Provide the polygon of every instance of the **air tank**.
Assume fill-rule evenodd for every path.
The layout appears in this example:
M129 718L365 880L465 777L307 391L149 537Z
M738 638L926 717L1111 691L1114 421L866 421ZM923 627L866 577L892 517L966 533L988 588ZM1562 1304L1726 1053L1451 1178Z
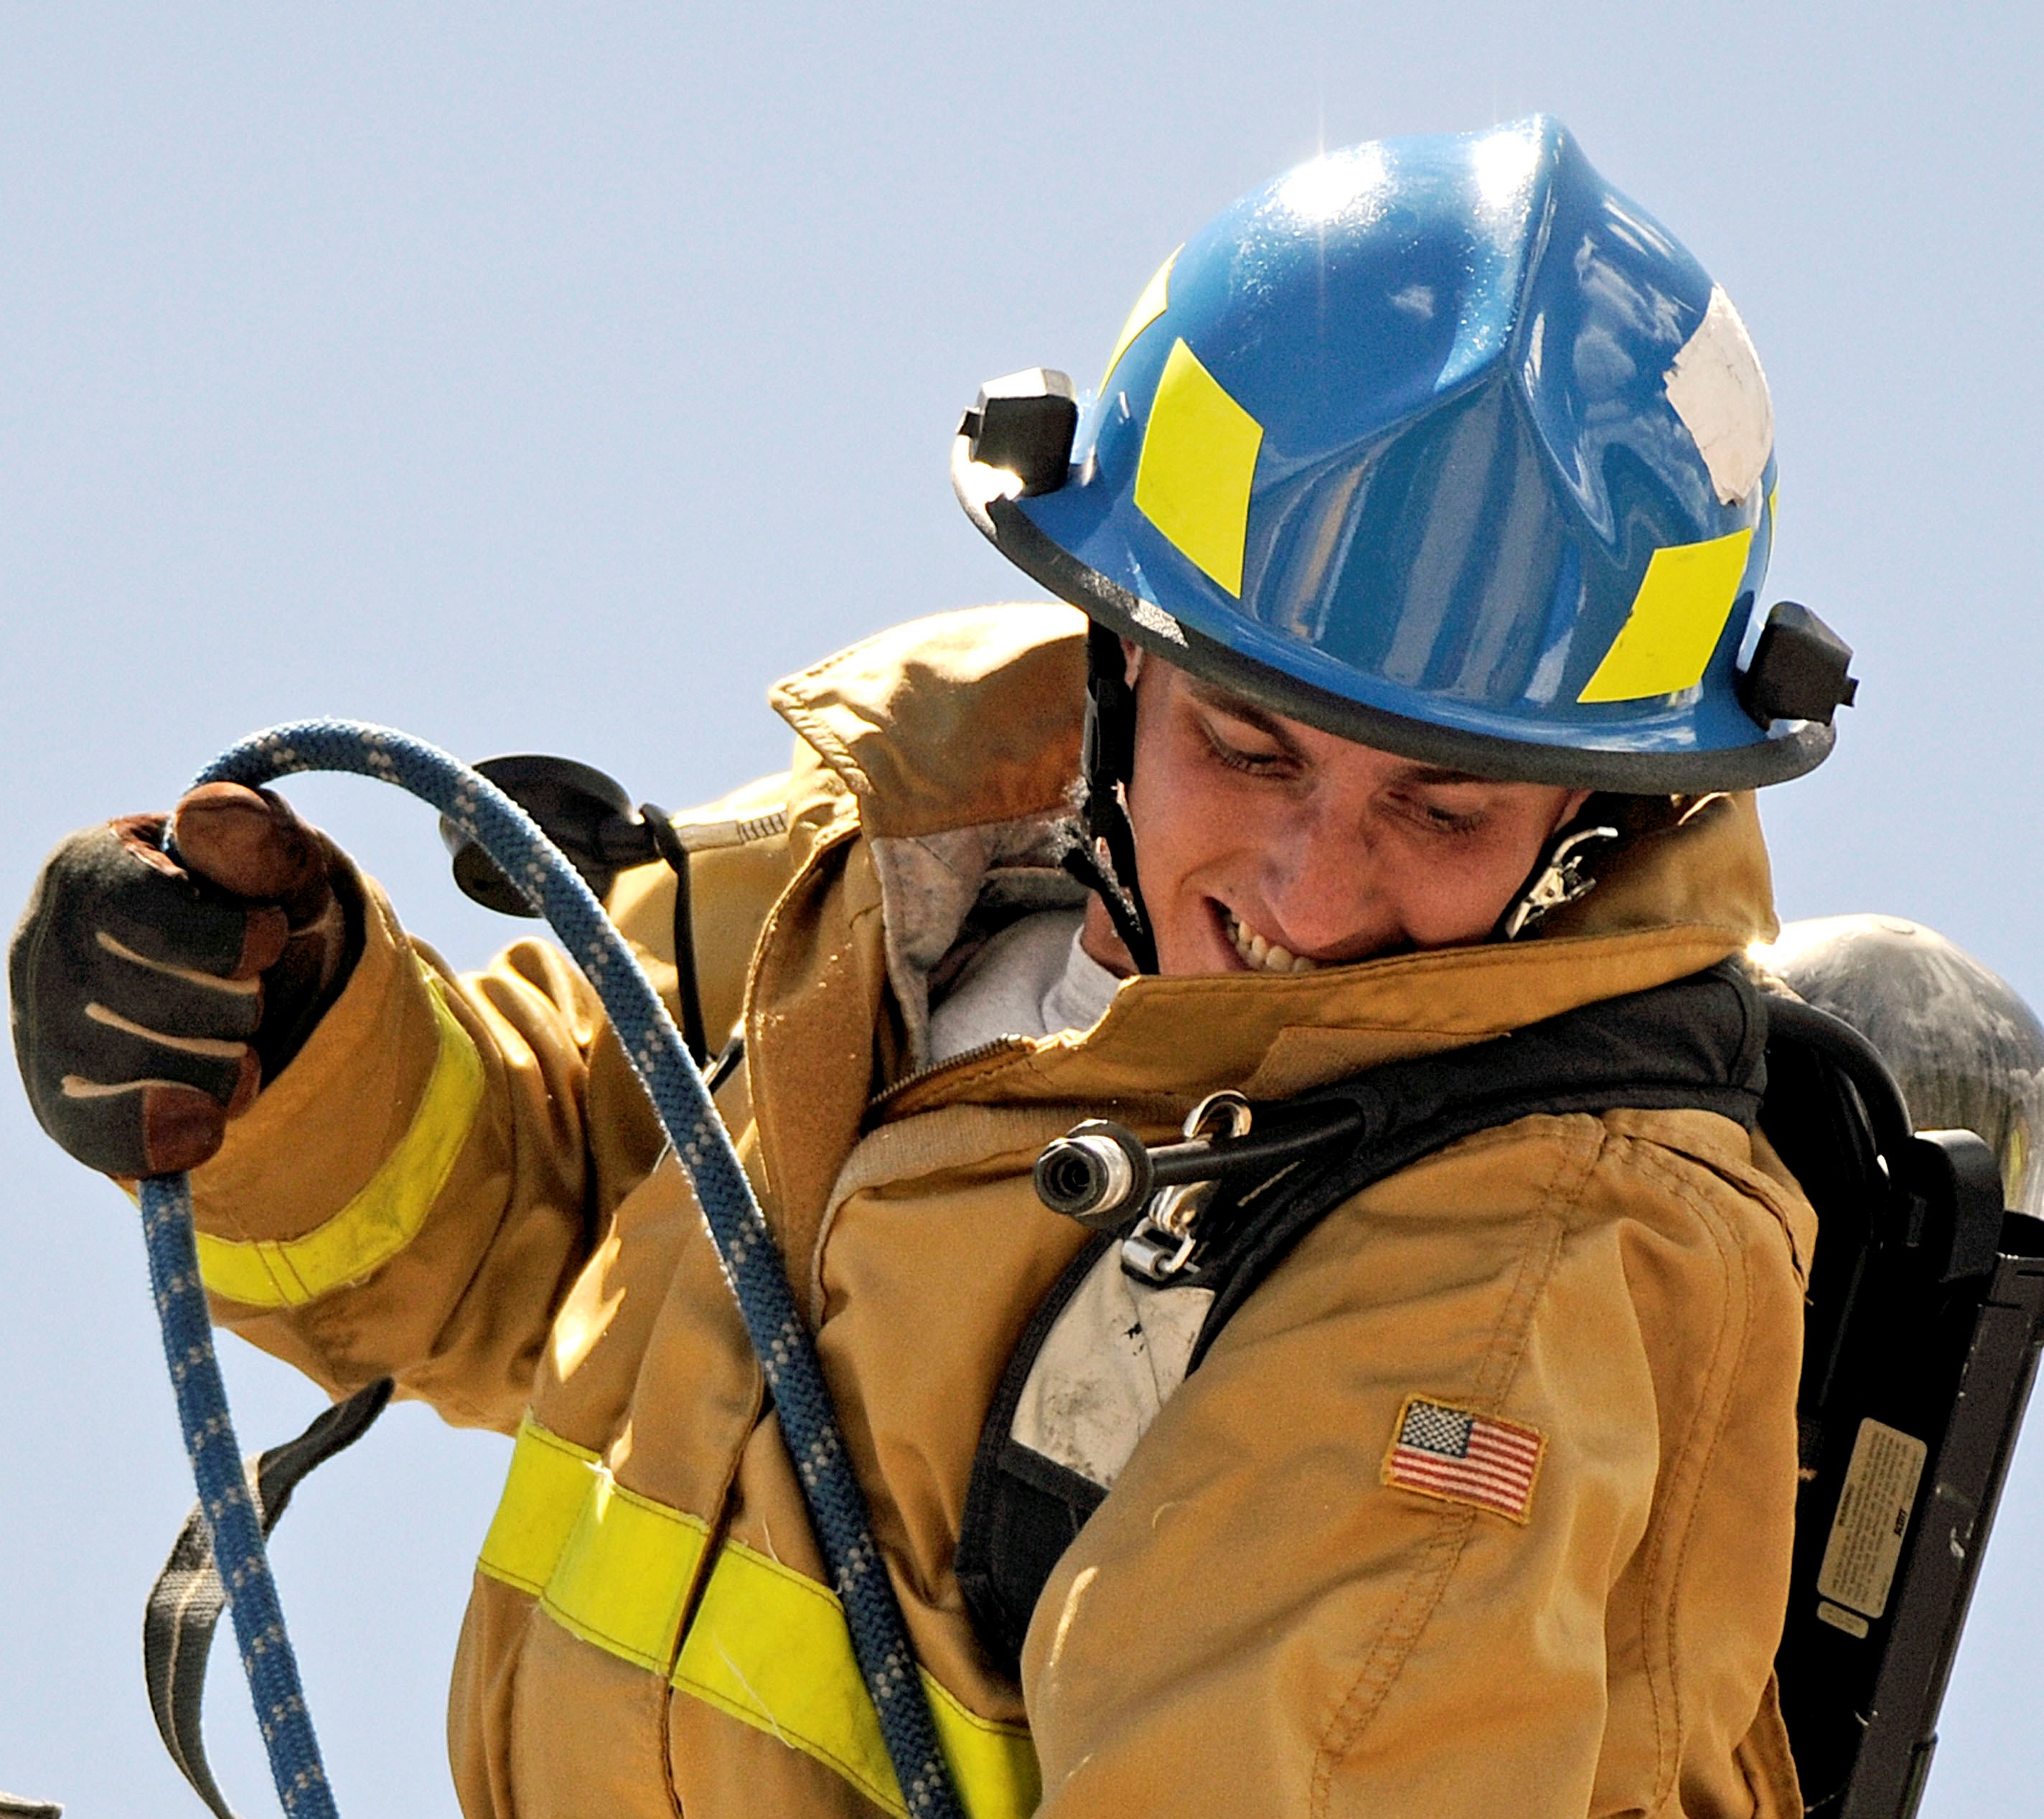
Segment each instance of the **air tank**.
M1917 1130L1969 1129L1996 1152L2008 1206L2036 1215L2044 1209L2044 1025L2008 983L1942 935L1908 918L1857 913L1786 924L1777 940L1750 949L1752 961L1806 1001L1852 1024L1880 1052L1898 1081Z

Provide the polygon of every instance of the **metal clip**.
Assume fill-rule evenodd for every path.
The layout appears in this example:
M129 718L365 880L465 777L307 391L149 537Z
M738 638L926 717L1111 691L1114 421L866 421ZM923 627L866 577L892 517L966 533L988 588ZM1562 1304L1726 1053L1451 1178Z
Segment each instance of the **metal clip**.
M1619 829L1610 825L1600 825L1567 833L1550 844L1544 863L1499 924L1499 937L1507 940L1516 938L1556 910L1587 894L1597 882L1582 871L1589 845L1619 838Z
M1141 1220L1121 1244L1123 1267L1129 1275L1153 1283L1163 1283L1184 1271L1199 1247L1198 1217L1217 1184L1212 1179L1166 1186L1154 1194ZM1181 1128L1186 1140L1221 1136L1235 1140L1248 1134L1252 1118L1251 1106L1239 1092L1224 1090L1208 1095L1193 1109Z

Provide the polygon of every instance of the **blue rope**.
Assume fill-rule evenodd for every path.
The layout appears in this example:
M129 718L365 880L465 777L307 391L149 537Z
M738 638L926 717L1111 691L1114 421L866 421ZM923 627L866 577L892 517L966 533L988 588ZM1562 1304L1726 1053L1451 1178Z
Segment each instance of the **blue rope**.
M771 1234L700 1074L661 1001L587 885L524 813L490 783L438 748L386 728L323 719L284 725L253 735L222 755L195 780L259 786L288 775L314 771L349 772L392 783L428 802L472 837L546 919L597 991L690 1180L766 1376L911 1819L961 1819L902 1617L876 1543L815 1352ZM141 1197L150 1265L179 1413L279 1797L292 1819L333 1819L334 1811L229 1414L198 1271L186 1178L171 1175L143 1183Z
M336 1819L334 1808L268 1563L265 1542L228 1409L193 1233L187 1177L176 1175L145 1179L140 1186L144 1229L166 1356L199 1498L212 1534L215 1561L229 1602L236 1637L280 1802L292 1819Z

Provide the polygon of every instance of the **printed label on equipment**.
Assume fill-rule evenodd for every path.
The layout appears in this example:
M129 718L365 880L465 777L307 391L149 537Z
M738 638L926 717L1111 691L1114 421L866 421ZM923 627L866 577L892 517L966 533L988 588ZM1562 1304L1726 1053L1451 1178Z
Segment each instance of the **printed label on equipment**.
M1862 1640L1866 1639L1870 1635L1870 1626L1864 1617L1828 1602L1819 1602L1815 1613L1819 1620L1833 1627Z
M1926 1443L1869 1418L1861 1424L1816 1584L1820 1596L1873 1619L1882 1616L1892 1584L1917 1486L1928 1454Z

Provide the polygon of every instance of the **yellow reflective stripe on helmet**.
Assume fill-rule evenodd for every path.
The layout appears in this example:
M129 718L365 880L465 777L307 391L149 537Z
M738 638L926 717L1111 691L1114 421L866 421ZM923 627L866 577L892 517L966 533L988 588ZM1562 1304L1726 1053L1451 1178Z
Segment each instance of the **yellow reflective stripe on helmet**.
M1138 466L1133 497L1136 506L1186 557L1231 594L1240 597L1247 514L1263 428L1213 379L1181 337L1171 348L1153 402Z
M1167 310L1170 275L1181 247L1174 251L1150 279L1124 323L1112 349L1098 389L1103 394L1124 354L1141 333Z
M479 1571L536 1596L548 1616L593 1646L667 1678L675 1688L823 1763L884 1809L905 1817L906 1809L858 1667L840 1602L830 1590L741 1543L727 1540L717 1553L685 1639L676 1633L708 1536L703 1521L617 1486L595 1454L553 1435L528 1417L521 1427L505 1491L478 1562ZM968 1819L1026 1819L1040 1802L1040 1775L1027 1728L981 1717L919 1669Z
M468 1137L483 1095L484 1071L474 1044L443 999L440 982L427 975L438 1041L435 1060L421 1101L402 1138L358 1193L334 1215L300 1236L279 1240L233 1240L202 1233L196 1235L202 1276L209 1290L240 1303L267 1308L300 1306L370 1275L407 1246L422 1226Z
M1750 526L1716 539L1655 550L1627 617L1601 663L1577 698L1581 703L1626 701L1677 692L1700 683L1735 600L1749 556L1754 530Z
M528 1416L521 1424L505 1488L478 1562L479 1571L536 1597L544 1590L567 1542L600 1463L598 1456L543 1429Z
M883 1744L877 1716L860 1675L841 1603L829 1589L735 1540L724 1544L671 1676L674 1686L822 1761L893 1813L908 1811ZM970 1819L1024 1819L1039 1802L1041 1779L1027 1729L980 1717L923 1671L939 1738Z

